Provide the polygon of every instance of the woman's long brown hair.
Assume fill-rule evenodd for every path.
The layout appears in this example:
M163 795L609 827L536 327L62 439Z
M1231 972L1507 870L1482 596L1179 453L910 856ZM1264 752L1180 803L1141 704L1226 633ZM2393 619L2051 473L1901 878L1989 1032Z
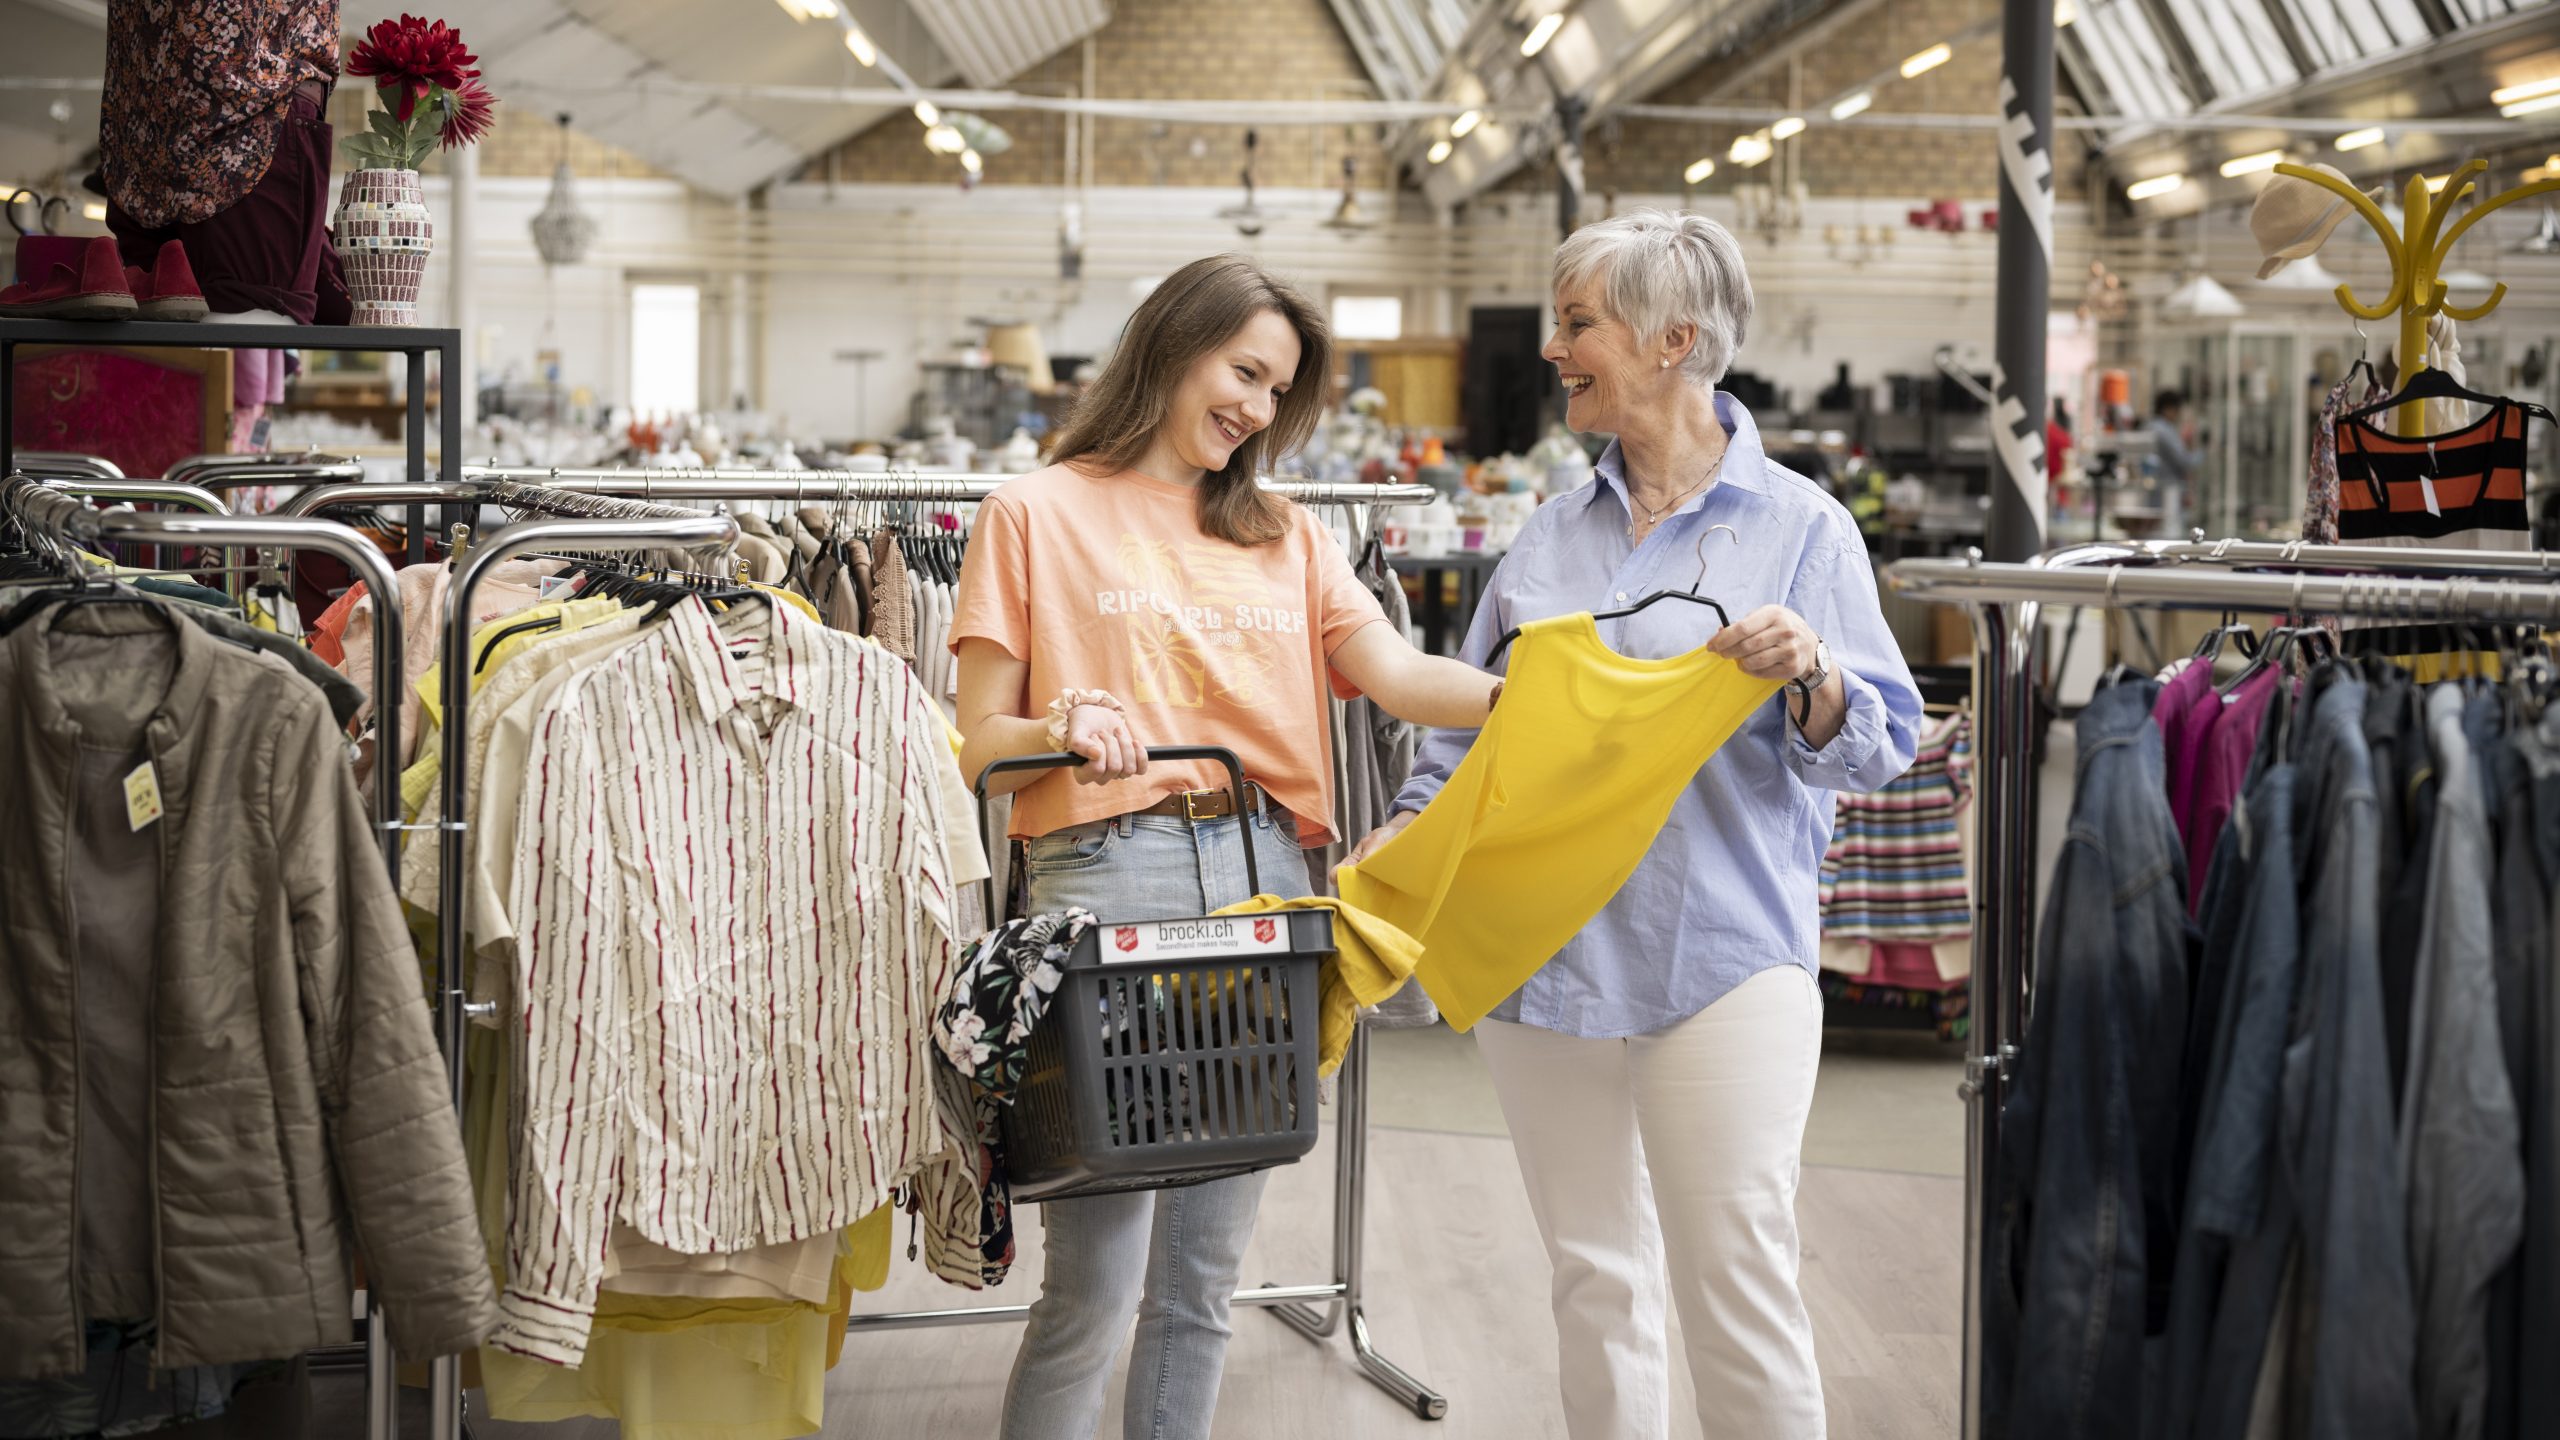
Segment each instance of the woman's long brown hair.
M1124 470L1140 460L1164 420L1177 388L1198 358L1226 341L1256 313L1279 313L1297 333L1302 350L1290 388L1279 398L1272 423L1237 446L1225 467L1204 477L1198 496L1198 520L1204 533L1244 546L1279 540L1290 527L1289 503L1262 490L1256 481L1271 460L1298 450L1312 435L1331 389L1330 330L1308 297L1244 257L1228 253L1188 263L1153 289L1128 321L1117 347L1051 442L1051 458L1095 472Z

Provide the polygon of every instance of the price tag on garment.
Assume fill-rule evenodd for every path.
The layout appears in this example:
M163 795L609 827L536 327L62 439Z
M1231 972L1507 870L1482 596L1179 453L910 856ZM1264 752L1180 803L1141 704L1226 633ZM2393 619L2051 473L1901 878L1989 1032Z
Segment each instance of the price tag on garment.
M2429 469L2420 476L2424 504L2429 515L2440 518L2442 514L2434 479L2437 458L2434 441L2429 441L2426 445L2429 461Z
M164 810L153 761L146 761L124 778L124 785L128 806L128 819L131 830L137 832L163 816Z

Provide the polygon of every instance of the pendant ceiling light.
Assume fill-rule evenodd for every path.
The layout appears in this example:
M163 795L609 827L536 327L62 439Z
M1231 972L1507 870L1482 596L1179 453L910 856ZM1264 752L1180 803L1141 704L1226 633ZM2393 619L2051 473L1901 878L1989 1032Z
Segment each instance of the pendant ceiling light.
M1245 157L1241 175L1244 197L1241 205L1224 208L1219 213L1220 217L1233 223L1240 234L1248 238L1261 235L1266 223L1266 217L1256 204L1255 159L1258 146L1258 132L1247 127L1243 138Z
M1356 196L1356 159L1347 155L1342 163L1343 173L1343 187L1341 197L1334 214L1323 223L1325 227L1346 235L1372 229L1374 223L1363 215Z
M2314 254L2289 263L2273 276L2257 283L2264 289L2322 292L2334 292L2341 279L2320 263Z
M2163 315L2185 318L2227 318L2244 314L2245 308L2229 290L2204 273L2197 273L2164 299L2161 306Z
M558 116L562 149L545 205L529 222L536 248L547 267L578 264L588 252L598 228L596 220L579 206L574 191L572 170L568 155L570 115L563 113Z
M2547 255L2560 254L2560 207L2545 205L2540 224L2536 231L2514 247L2510 253Z

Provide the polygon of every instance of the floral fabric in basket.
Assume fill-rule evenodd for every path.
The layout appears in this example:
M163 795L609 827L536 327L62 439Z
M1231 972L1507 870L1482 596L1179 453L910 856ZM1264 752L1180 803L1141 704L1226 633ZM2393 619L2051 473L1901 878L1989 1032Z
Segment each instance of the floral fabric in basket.
M930 1231L928 1265L939 1278L972 1289L1001 1284L1016 1256L1010 1194L998 1108L1015 1100L1027 1061L1027 1041L1046 1013L1073 947L1097 922L1088 911L1072 910L1015 919L981 937L963 952L950 994L938 1008L933 1023L933 1042L949 1068L936 1076L936 1087L948 1128L970 1131L976 1145L958 1164L929 1168L911 1188L911 1201Z

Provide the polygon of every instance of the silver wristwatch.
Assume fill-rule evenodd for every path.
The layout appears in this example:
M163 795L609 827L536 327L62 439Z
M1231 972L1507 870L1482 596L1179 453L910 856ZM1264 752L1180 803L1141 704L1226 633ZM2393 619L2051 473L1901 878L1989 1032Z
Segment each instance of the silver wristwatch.
M1814 661L1812 669L1789 683L1791 689L1809 698L1812 692L1826 684L1830 673L1831 659L1826 642L1818 638L1816 643Z

